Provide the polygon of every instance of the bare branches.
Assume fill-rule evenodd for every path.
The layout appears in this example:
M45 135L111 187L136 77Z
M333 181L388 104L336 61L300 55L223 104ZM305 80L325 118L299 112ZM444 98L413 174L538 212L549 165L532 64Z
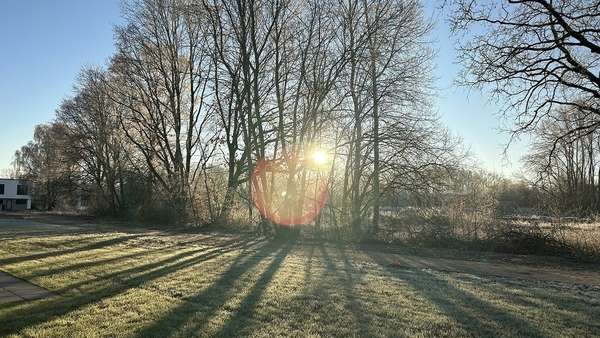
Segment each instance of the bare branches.
M403 190L432 190L442 185L442 173L458 164L456 142L438 122L430 107L433 53L429 39L432 24L424 18L422 3L416 0L273 1L267 0L132 0L125 3L123 15L126 23L116 28L115 41L117 51L106 70L85 70L73 97L65 101L57 115L73 139L74 164L80 171L83 185L97 188L106 201L117 209L138 197L136 205L145 212L163 205L179 219L191 218L196 221L204 213L210 222L225 221L233 211L255 221L252 180L266 188L264 199L268 203L307 195L317 179L326 178L332 210L357 229L363 228L370 218L376 230L382 197ZM304 162L316 148L333 156L326 174L307 170ZM259 179L250 180L259 162L278 162L279 179L272 173L259 173ZM268 221L261 215L261 229L268 230ZM576 67L565 58L558 60L568 67ZM138 177L147 184L141 187L135 184ZM300 210L306 206L300 203L293 206Z
M504 114L507 118L514 117L513 133L518 134L532 132L540 121L550 118L551 112L559 107L577 106L580 110L599 116L600 82L600 14L598 1L568 1L550 2L543 0L512 0L498 4L490 1L476 2L459 0L454 2L452 22L455 33L473 31L459 46L460 61L464 66L466 71L459 82L465 85L487 88L494 97L506 102Z

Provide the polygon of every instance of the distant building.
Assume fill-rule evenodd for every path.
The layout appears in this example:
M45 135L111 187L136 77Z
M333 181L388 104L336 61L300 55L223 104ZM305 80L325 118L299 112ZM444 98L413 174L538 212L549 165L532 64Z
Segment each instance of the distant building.
M4 179L0 178L0 211L6 211L27 210L31 209L31 204L32 198L30 194L30 183L24 180L14 179Z

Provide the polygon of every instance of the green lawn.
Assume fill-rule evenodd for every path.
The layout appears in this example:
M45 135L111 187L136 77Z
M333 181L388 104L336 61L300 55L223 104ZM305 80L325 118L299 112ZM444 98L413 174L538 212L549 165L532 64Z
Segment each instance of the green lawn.
M31 302L0 304L0 335L35 336L299 336L555 336L600 336L600 292L596 289L575 288L553 283L478 276L465 273L395 267L393 255L345 249L331 245L301 245L283 241L270 241L204 234L195 235L133 232L121 230L85 230L33 234L19 233L0 237L0 269L56 292L60 296Z

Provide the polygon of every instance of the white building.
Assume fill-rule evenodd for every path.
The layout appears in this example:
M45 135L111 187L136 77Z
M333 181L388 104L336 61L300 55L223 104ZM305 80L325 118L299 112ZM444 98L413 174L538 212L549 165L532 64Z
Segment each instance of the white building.
M30 194L30 187L27 181L15 179L4 179L0 178L0 211L26 210L31 209L31 204L32 198Z

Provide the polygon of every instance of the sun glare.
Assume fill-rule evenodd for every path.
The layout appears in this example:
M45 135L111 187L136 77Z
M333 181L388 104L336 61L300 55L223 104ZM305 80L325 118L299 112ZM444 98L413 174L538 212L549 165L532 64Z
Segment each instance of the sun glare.
M312 154L312 159L316 165L320 165L318 166L325 165L328 161L328 156L326 152L322 150L315 150Z
M294 172L286 171L281 159L275 160L259 160L251 177L252 187L251 192L253 201L262 216L277 224L290 227L309 224L315 220L327 202L328 198L328 175L323 175L322 171L330 161L327 153L320 151L307 151L306 165L302 165ZM282 159L285 161L290 159Z

